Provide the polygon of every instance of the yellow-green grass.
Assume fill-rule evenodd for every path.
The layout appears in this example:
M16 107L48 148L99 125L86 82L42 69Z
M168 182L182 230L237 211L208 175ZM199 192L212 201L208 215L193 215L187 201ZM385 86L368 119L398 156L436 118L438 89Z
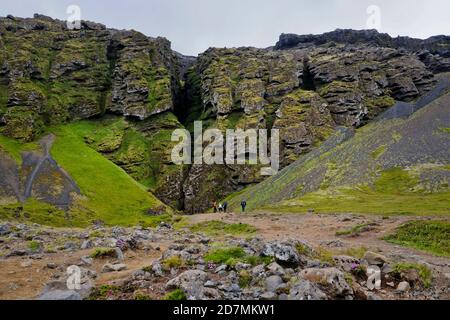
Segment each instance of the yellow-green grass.
M8 219L15 218L43 224L61 227L65 226L78 227L84 227L99 219L108 225L131 225L142 224L146 226L153 226L161 221L169 219L172 211L161 202L142 185L137 182L122 169L107 159L90 147L84 141L96 128L96 122L87 120L78 122L51 127L46 132L57 135L51 150L51 155L58 163L73 178L80 189L82 195L77 197L69 211L65 212L35 200L30 200L22 206L18 204L0 207L0 217ZM0 135L0 145L12 156L17 160L23 150L34 148L35 144L24 144ZM167 214L154 217L145 215L147 209L163 206L167 208ZM20 216L15 212L21 212Z
M320 191L307 194L299 198L287 200L272 206L266 206L260 209L266 211L288 213L305 213L312 209L317 213L346 213L369 214L394 215L421 215L425 216L442 215L450 215L450 192L432 193L416 193L392 194L374 191L368 188L341 188L336 190Z
M223 235L251 235L256 232L256 228L250 225L241 223L231 224L220 221L214 220L210 221L203 222L189 226L189 229L194 232L199 232L204 233L208 235L218 236Z
M145 217L145 212L148 208L164 206L161 202L127 174L124 170L114 164L84 143L83 138L90 132L95 129L95 122L87 121L82 121L52 128L51 130L57 137L51 151L53 158L74 178L84 197L78 199L73 211L75 215L77 210L86 210L95 214L96 218L104 221L108 224L128 225L155 220L155 217ZM161 220L168 218L163 216L156 219Z
M19 141L4 136L0 134L0 150L2 150L7 153L19 164L21 164L22 160L21 156L22 152L39 149L38 143L34 142L26 143L22 143Z
M396 229L395 233L384 238L389 242L422 250L441 256L450 257L450 221L411 221L402 225Z

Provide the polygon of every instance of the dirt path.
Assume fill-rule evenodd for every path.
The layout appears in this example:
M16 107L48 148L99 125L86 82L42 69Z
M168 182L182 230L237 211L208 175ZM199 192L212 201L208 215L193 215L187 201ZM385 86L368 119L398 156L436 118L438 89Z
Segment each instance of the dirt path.
M81 257L92 254L92 249L71 252L67 252L43 255L42 259L31 259L28 257L14 257L3 260L0 260L0 300L29 299L34 299L42 290L46 283L52 280L52 276L57 270L48 268L47 265L50 263L63 268L73 265L79 264ZM154 243L154 248L159 247L161 250L151 250L125 251L123 263L127 265L127 269L119 272L109 273L102 273L101 271L104 264L111 262L116 259L95 259L89 269L97 272L98 276L95 281L96 285L107 284L114 284L114 282L126 278L138 270L145 266L151 265L153 261L159 258L172 242L162 242L160 243Z
M323 215L313 214L273 214L269 213L245 214L227 213L229 214L208 214L187 216L188 223L198 223L203 221L218 220L231 223L245 223L258 228L257 234L267 240L297 239L304 240L315 246L326 246L330 243L341 243L342 247L335 247L336 250L347 248L364 247L368 249L378 251L383 254L400 260L407 259L432 265L445 273L450 272L450 259L435 256L422 251L392 244L380 239L392 233L396 227L410 220L425 219L431 219L418 217L396 216L385 218L380 216L368 215L330 214ZM363 223L375 223L374 229L354 237L346 236L336 236L337 231L350 228ZM445 219L439 216L440 220Z

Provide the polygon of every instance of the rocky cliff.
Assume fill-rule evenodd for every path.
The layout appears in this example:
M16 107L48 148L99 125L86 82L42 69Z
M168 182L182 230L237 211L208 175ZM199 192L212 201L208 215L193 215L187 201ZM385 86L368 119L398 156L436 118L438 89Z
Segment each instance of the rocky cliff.
M135 31L118 31L93 22L82 21L81 30L68 30L63 22L36 14L31 20L9 16L0 20L0 129L2 135L24 142L33 141L55 126L85 119L95 122L97 128L83 137L86 144L117 165L172 207L190 212L200 212L208 209L213 201L263 180L257 166L174 166L170 160L172 130L179 128L192 129L194 120L204 120L204 127L281 129L281 163L284 168L326 141L338 126L359 127L369 122L399 101L412 101L426 93L436 84L435 75L450 70L449 37L439 36L424 40L391 37L372 31L339 30L321 35L282 35L276 47L267 49L245 48L223 49L211 48L196 58L183 56L171 50L169 41L162 38L151 38Z

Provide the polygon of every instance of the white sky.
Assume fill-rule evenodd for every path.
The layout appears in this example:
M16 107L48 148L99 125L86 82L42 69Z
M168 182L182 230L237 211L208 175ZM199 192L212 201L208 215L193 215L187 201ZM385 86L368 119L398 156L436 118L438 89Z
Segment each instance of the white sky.
M392 36L402 35L423 38L439 34L450 35L450 0L308 0L143 0L0 0L0 17L9 14L21 17L30 17L36 12L64 20L68 17L66 10L69 5L78 5L81 9L82 19L103 23L112 28L123 29L134 29L150 36L164 36L172 42L172 48L184 54L195 55L204 51L209 47L229 47L244 46L267 47L275 44L281 33L313 34L331 31L337 28L367 29L368 16L366 10L371 5L377 5L381 11L381 27L379 31L388 33Z

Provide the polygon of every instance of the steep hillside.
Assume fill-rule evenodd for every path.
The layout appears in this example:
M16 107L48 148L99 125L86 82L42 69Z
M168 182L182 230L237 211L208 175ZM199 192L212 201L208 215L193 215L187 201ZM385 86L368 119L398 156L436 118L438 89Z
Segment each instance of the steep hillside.
M40 140L42 146L47 141L46 150L38 146L22 145L2 136L0 146L0 153L2 169L0 174L2 178L0 191L11 190L7 197L3 193L0 209L0 217L60 226L87 226L96 221L112 225L130 225L152 223L165 219L170 210L124 171L91 148L84 140L97 132L98 122L85 120L66 125L59 125L48 129L51 133ZM21 161L15 156L22 151ZM42 166L35 165L42 162Z
M275 176L232 197L230 203L237 209L242 198L246 200L250 210L268 209L278 211L306 212L312 210L319 212L342 212L391 213L450 214L450 130L450 87L447 79L445 90L440 90L441 96L422 107L408 117L397 117L389 110L387 119L382 116L376 121L356 130L340 128L335 135L318 148L307 154ZM400 104L398 108L406 105Z
M204 128L235 129L279 129L281 141L281 166L286 167L324 143L338 127L358 128L369 123L394 105L393 114L399 113L399 102L408 103L424 95L436 85L439 74L450 70L448 47L450 42L447 36L439 36L424 40L391 37L371 31L338 30L321 35L282 35L274 48L261 49L251 48L212 48L196 57L187 57L171 50L169 41L163 38L152 38L135 31L114 30L93 22L82 21L80 30L69 30L64 22L40 15L30 18L0 17L0 134L2 147L14 146L11 156L21 160L20 149L36 146L41 138L53 128L89 119L96 127L84 136L85 146L121 168L133 179L143 185L163 202L173 208L191 213L202 212L210 208L212 202L264 180L259 167L248 165L210 166L206 165L178 166L172 163L170 157L173 144L170 138L174 129L185 128L192 130L194 121L203 120ZM0 202L10 202L11 195L20 200L16 188L2 187ZM66 194L63 200L46 196L46 201L51 204L68 203ZM14 165L3 157L1 162L13 171ZM48 174L49 184L55 178ZM28 170L36 169L33 163ZM75 185L80 183L74 178Z

